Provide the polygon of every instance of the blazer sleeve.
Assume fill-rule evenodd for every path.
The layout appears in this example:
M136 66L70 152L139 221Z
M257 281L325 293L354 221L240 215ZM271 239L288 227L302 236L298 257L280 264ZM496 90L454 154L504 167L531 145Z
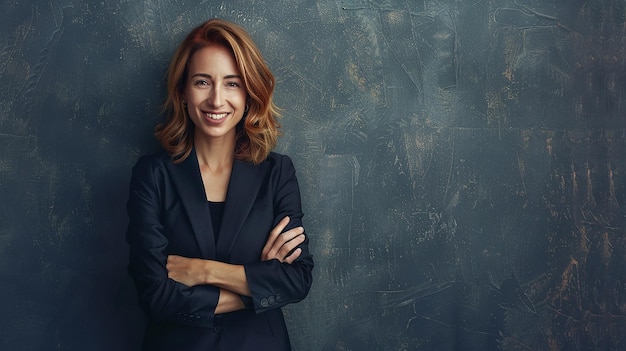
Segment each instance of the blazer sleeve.
M219 297L219 289L213 286L207 285L192 287L188 287L169 278L166 267L168 239L164 233L164 226L162 220L164 214L161 208L161 198L164 186L164 168L155 166L155 158L142 157L134 167L130 184L127 208L129 219L129 223L126 234L126 239L129 245L129 260L128 271L134 281L138 294L139 304L152 319L196 326L212 327L215 308Z
M314 266L313 258L308 249L309 235L305 232L306 240L299 246L302 250L301 255L292 264L282 263L277 259L255 262L244 265L246 276L252 297L253 307L257 313L281 307L287 304L300 301L306 297L312 284L312 270ZM272 180L274 187L274 225L277 225L280 220L286 216L290 216L290 221L285 231L302 225L302 216L301 199L295 169L291 160L288 156L275 154L277 158L276 170Z

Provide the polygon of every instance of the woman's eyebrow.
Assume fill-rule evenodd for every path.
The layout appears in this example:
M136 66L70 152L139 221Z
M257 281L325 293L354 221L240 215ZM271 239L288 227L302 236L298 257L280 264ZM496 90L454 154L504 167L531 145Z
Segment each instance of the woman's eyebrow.
M213 78L210 74L202 73L196 73L191 76L193 77L202 77L204 78L213 79ZM241 76L236 74L231 74L233 75L227 75L222 78L227 79L238 79L242 80L242 78Z

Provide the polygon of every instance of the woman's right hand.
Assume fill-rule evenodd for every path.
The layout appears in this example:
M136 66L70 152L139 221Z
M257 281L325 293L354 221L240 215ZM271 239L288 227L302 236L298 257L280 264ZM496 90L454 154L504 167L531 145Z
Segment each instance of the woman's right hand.
M299 227L293 228L283 233L283 231L290 221L289 217L285 216L272 230L269 235L266 243L262 251L261 259L265 261L273 259L277 259L281 262L289 263L290 264L298 258L302 252L302 250L296 247L305 241L304 227Z

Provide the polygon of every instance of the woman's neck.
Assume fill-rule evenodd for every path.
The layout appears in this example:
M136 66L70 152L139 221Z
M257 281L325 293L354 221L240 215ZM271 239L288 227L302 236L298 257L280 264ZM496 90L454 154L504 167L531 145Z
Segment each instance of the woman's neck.
M226 137L218 139L210 139L198 137L194 138L194 145L199 164L202 169L208 170L214 172L219 172L225 168L231 170L234 159L235 142L234 138Z
M194 145L204 187L206 198L208 201L219 202L225 201L230 177L234 161L234 156L235 142L234 138L209 139L196 137L194 141Z

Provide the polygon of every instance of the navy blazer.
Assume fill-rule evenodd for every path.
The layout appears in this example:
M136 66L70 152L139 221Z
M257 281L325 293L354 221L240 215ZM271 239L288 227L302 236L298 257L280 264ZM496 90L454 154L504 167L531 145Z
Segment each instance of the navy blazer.
M195 150L181 163L175 165L165 153L141 157L133 169L127 206L129 222L126 238L130 248L129 271L134 280L138 293L139 303L150 318L144 339L144 350L156 351L161 350L290 350L289 338L280 307L303 299L308 294L312 281L313 258L308 249L308 237L299 247L303 250L300 256L293 264L282 263L277 260L260 261L261 252L269 233L285 215L291 217L287 230L302 225L301 198L293 164L288 156L272 153L259 165L235 160L233 167L226 198L221 227L216 240ZM219 288L209 285L189 287L168 278L166 261L169 254L214 260L243 265L252 297L247 309L219 315L213 314L219 297Z

